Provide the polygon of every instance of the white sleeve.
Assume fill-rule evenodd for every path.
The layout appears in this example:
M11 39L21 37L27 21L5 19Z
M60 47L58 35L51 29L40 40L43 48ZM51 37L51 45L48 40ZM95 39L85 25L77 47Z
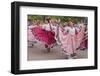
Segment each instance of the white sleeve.
M41 27L46 30L47 30L47 26L49 25L45 24Z
M66 27L63 29L67 32L69 28L67 27Z
M27 27L30 29L35 28L33 27L35 26L31 25Z

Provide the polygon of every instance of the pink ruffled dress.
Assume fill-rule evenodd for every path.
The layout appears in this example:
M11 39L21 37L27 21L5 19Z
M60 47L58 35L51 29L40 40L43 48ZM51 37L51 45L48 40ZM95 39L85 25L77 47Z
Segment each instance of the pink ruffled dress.
M28 34L28 41L34 41L35 39L33 34L32 33L32 29L36 26L31 25L29 26L28 27L27 33L28 31L27 36Z
M84 36L80 45L80 49L87 49L88 47L88 35L87 30L84 34Z
M74 53L76 53L76 41L75 28L73 27L74 28L68 27L67 30L66 28L64 32L60 27L60 32L59 30L61 45L62 43L61 47L65 53L65 54L70 55ZM68 31L68 32L67 33L67 31Z
M84 30L85 28L83 24L78 25L80 26L80 30L79 30L76 35L77 40L77 44L76 45L78 46L76 46L78 49L81 45L82 41L84 37Z
M28 43L28 47L33 47L34 43L35 41L36 43L36 40L33 34L32 33L32 29L36 26L31 25L29 27L28 25L27 35Z

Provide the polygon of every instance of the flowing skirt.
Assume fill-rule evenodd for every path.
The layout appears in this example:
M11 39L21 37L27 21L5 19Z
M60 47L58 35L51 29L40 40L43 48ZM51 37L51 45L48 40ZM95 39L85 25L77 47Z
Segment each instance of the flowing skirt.
M36 43L36 40L33 34L32 33L31 28L33 28L33 26L29 26L27 32L28 43L28 47L33 47L34 43Z
M84 27L81 27L81 29L78 33L77 31L76 37L77 41L76 48L80 48L82 41L82 40L84 37Z
M27 32L29 33L27 33L28 37L28 41L34 41L35 40L34 35L33 35L31 30L29 28Z
M60 35L61 47L65 53L65 54L70 55L74 53L76 53L76 36L75 35L71 35L66 33L64 33L61 31L60 30Z
M82 41L80 45L80 49L87 49L88 47L88 37L85 33L84 35L84 39L83 37Z
M55 37L55 33L50 31L48 31L44 29L37 27L36 27L32 29L32 32L35 38L40 41L42 42L50 48L53 47L56 42L55 38L53 37Z

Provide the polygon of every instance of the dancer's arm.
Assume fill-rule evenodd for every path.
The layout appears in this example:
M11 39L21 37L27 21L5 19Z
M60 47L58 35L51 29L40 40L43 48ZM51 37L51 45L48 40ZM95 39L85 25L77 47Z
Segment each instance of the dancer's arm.
M67 35L69 33L69 29L70 28L66 27L64 29L64 35Z
M53 31L52 27L51 24L52 26L51 22L49 22L50 30Z

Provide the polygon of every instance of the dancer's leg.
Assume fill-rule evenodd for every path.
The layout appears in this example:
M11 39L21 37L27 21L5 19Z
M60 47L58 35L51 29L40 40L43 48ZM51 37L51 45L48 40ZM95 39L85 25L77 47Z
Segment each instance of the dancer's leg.
M47 49L47 52L50 52L50 47L47 47L49 46L45 44L45 48Z
M47 51L50 52L50 48L47 48Z
M76 47L75 38L73 36L71 40L72 40L72 46L73 54L72 52L71 57L76 57Z

